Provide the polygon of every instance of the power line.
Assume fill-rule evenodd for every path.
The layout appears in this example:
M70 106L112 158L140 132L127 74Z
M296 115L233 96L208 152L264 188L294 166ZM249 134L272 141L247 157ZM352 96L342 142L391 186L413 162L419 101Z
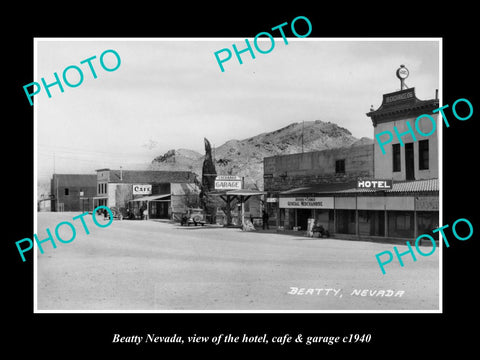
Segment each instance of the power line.
M94 163L98 163L104 161L106 160L100 160L86 159L82 159L74 157L71 157L59 155L55 155L55 158L59 158L73 160L85 162Z
M117 151L109 151L91 150L87 150L84 148L74 148L62 146L54 145L48 145L38 144L39 147L48 148L53 150L49 150L45 149L45 150L40 149L38 150L45 151L51 151L55 152L57 150L61 150L61 152L68 153L74 153L95 154L95 155L102 154L108 154L112 156L127 156L132 154L131 152L127 153L121 153ZM142 155L145 153L137 152L139 153L134 153L137 155Z
M150 163L147 161L143 162L135 161L131 161L123 159L110 159L106 158L90 159L84 159L77 157L68 156L60 155L55 154L54 161L56 157L57 158L67 159L92 163L111 162L119 162L123 164L138 165L147 165ZM51 157L54 155L52 154L48 154L42 153L44 154L38 154L38 155L47 157Z

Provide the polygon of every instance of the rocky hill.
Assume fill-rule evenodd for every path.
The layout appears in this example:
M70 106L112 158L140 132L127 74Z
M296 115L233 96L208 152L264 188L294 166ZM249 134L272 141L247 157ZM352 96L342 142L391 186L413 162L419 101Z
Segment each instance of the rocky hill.
M348 130L333 123L318 120L301 123L293 123L283 128L270 132L264 133L242 140L230 140L213 150L217 174L244 176L246 187L263 189L263 158L276 155L302 152L302 142L304 152L314 151L347 146L353 146L373 143L372 139L367 138L357 139ZM201 176L203 154L187 149L170 150L163 155L156 157L150 165L149 170L189 170Z

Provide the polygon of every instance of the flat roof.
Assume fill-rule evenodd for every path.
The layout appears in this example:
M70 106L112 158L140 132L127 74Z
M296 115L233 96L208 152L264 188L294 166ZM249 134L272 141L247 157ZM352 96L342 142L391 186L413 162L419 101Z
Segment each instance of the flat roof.
M285 195L292 194L315 193L329 193L334 192L356 188L356 180L355 182L337 183L333 183L317 184L309 186L301 187L281 192L278 194Z

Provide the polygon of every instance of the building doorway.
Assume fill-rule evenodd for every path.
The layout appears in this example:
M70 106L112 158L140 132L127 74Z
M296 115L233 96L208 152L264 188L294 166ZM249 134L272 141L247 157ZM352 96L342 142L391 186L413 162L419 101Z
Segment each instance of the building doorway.
M385 236L385 212L382 210L358 210L358 219L359 235L364 236Z
M336 228L337 226L336 232L342 234L356 234L356 214L355 210L339 210L334 211L336 212Z
M413 143L409 143L405 144L405 162L406 180L415 180L414 171L414 152Z
M153 200L155 201L149 201L149 218L154 219L165 219L169 218L169 213L168 211L170 203L170 200L161 200L157 201Z
M300 227L300 230L306 230L307 228L308 222L308 218L312 218L312 210L310 209L296 209L296 226Z
M389 211L387 215L388 221L388 236L391 237L405 238L412 239L414 236L414 211Z
M80 197L80 203L81 203L80 207L82 212L90 211L92 208L92 204L90 200L90 198L86 198L82 197L81 199Z

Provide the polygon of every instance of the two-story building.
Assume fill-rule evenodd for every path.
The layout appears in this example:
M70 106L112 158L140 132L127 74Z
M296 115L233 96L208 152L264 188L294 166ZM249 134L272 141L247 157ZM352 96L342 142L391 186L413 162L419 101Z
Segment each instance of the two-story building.
M373 159L374 153L372 144L363 145L346 147L310 152L269 157L264 158L264 188L267 193L266 204L270 224L286 229L298 228L306 230L308 218L314 218L332 233L334 229L334 204L332 196L325 197L322 193L326 191L333 191L351 187L359 177L373 177Z
M308 153L278 156L264 159L264 179L267 208L279 229L294 229L306 230L308 218L313 218L335 237L358 239L382 239L397 240L414 239L425 232L438 239L438 233L432 235L431 230L439 226L439 149L437 131L432 132L433 124L429 118L423 117L415 125L417 117L428 113L438 126L438 115L431 112L439 107L438 97L428 100L421 100L416 97L414 87L382 95L384 100L377 110L372 109L366 115L371 118L375 136L387 131L393 134L391 142L384 146L383 152L376 139L373 145L343 148ZM382 188L359 188L358 181L388 180L390 185ZM407 121L412 129L410 133Z

